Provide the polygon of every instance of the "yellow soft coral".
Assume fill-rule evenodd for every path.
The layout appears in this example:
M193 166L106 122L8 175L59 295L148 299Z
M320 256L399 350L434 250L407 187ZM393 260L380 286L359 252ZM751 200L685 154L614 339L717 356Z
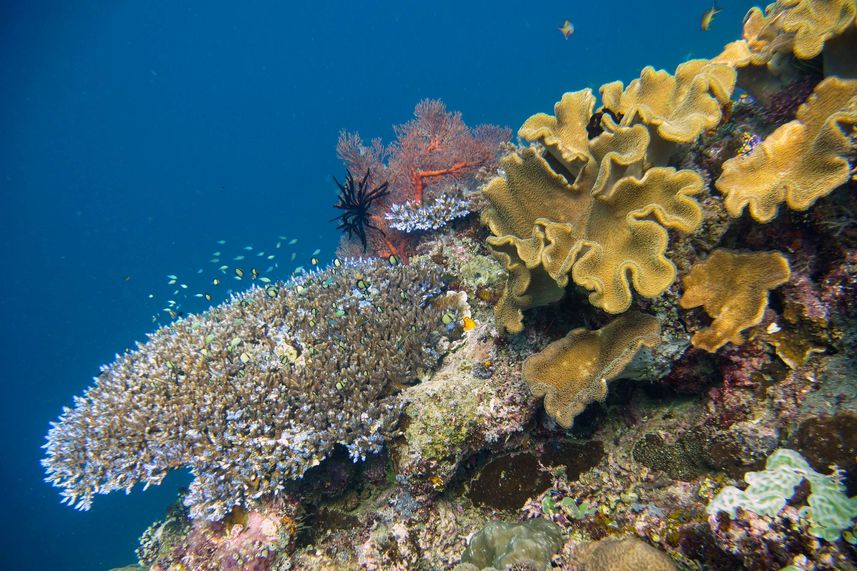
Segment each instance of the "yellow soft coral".
M790 209L806 210L818 199L848 181L852 171L847 158L855 145L848 133L857 122L857 80L848 81L835 78L827 78L817 85L813 93L797 111L796 119L778 128L748 155L731 159L723 163L723 172L716 182L717 189L725 195L724 205L731 216L740 216L746 205L751 214L759 222L768 222L776 216L778 205L785 201Z
M751 8L744 20L743 39L727 44L722 53L712 60L721 63L727 63L741 70L739 85L765 98L767 92L775 90L795 79L795 68L790 56L803 60L810 60L821 55L825 76L845 75L856 71L854 53L857 48L857 2L853 0L779 0L766 8L764 14L759 8Z
M481 217L492 233L487 244L508 271L507 286L494 312L500 329L515 332L522 330L522 310L559 300L571 276L575 283L590 290L589 302L610 313L620 313L631 307L632 287L642 296L653 297L665 291L675 280L676 268L665 256L669 228L691 233L701 224L701 209L693 197L703 189L702 178L693 171L657 166L667 159L669 145L693 141L702 131L721 121L721 103L727 100L734 84L734 69L698 60L679 65L675 77L648 69L624 91L620 83L604 85L605 106L617 116L618 122L605 115L601 121L602 132L590 140L587 129L593 118L596 98L589 89L565 94L555 107L555 116L536 114L525 122L518 133L522 138L543 144L545 155L532 147L507 156L501 161L506 176L493 179L483 191L489 202Z
M604 107L623 116L621 124L628 125L640 122L655 128L658 136L666 141L685 143L693 142L703 131L717 126L721 119L722 106L728 102L735 85L736 73L730 66L714 63L707 60L692 60L679 65L674 76L663 70L657 71L650 67L643 68L639 79L632 80L625 89L620 81L605 84L601 89Z
M777 252L740 253L718 248L705 261L695 264L683 281L685 291L678 305L686 309L702 306L713 320L709 327L696 332L691 339L692 345L713 353L728 342L738 345L743 343L742 331L761 322L768 302L768 291L788 282L790 271L786 258Z
M607 396L607 382L617 377L642 346L653 347L660 342L660 326L653 316L629 311L599 330L591 331L582 328L573 330L563 338L550 344L541 352L528 357L523 364L523 376L535 395L545 397L544 404L546 412L563 427L570 427L575 416L581 412L586 405L596 400L601 401Z

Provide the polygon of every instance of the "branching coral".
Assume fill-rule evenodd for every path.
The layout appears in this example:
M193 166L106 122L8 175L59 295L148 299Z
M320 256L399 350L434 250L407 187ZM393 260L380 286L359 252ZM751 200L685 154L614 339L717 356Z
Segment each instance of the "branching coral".
M611 113L594 114L595 98L590 89L566 94L555 108L555 117L540 113L527 120L518 132L521 137L544 145L546 156L529 147L502 159L505 176L493 179L483 191L490 203L481 216L493 235L488 238L488 246L509 272L508 283L495 311L499 330L522 331L522 310L561 299L570 274L575 283L591 291L590 303L611 313L620 313L631 307L632 288L645 297L656 297L672 284L676 275L675 266L665 257L669 228L689 233L699 226L703 214L693 196L702 191L703 181L697 173L663 166L676 144L689 142L721 119L721 105L727 101L734 85L734 71L728 66L697 60L680 65L674 76L648 68L624 90L619 82L601 87L605 106ZM590 140L588 128L596 117L600 117L601 133Z
M531 356L524 361L522 372L525 380L530 386L536 396L545 396L544 408L562 427L570 427L575 416L581 412L586 405L596 400L603 400L607 393L607 382L619 376L624 368L642 347L652 347L660 343L660 326L654 317L636 312L629 312L617 318L600 330L590 331L582 328L573 330L565 337L552 343L541 352Z
M790 276L789 266L786 258L777 252L738 253L718 248L705 261L695 264L683 281L685 291L678 304L685 309L702 306L714 320L710 327L696 332L690 341L695 346L713 353L728 342L738 345L743 343L742 331L761 322L767 304L769 291L787 282Z
M768 222L776 216L779 204L785 202L790 209L804 210L849 180L852 171L848 159L855 146L850 131L857 123L857 80L848 81L835 78L827 78L817 85L812 95L798 110L795 119L779 127L747 156L730 159L724 163L722 174L715 185L725 196L724 204L731 216L740 216L746 205L756 221Z
M346 446L354 461L379 448L401 412L393 393L398 384L410 381L420 369L434 366L439 358L436 347L446 330L442 317L460 297L443 295L438 268L433 265L392 266L382 263L347 263L288 283L252 289L200 315L180 320L153 333L148 341L104 367L93 385L67 409L49 431L44 462L49 482L61 488L64 501L84 510L90 507L94 494L132 488L136 483L159 484L170 470L188 466L195 477L186 500L193 517L221 518L235 505L248 505L251 499L282 492L287 479L296 478L325 458L337 443Z
M385 216L391 227L399 231L406 233L425 232L439 229L456 219L465 217L470 214L467 201L460 197L448 194L444 194L427 205L411 201L401 204L393 204Z

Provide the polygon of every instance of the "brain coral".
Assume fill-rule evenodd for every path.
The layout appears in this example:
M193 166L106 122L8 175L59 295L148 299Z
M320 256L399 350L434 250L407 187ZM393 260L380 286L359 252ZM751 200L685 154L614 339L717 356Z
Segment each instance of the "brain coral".
M692 196L702 191L703 181L697 173L663 166L676 144L689 142L721 120L721 104L727 101L734 85L734 69L697 60L680 65L675 76L648 68L624 90L619 82L602 86L604 105L611 113L594 114L595 98L590 89L565 94L555 107L555 117L540 113L528 119L518 132L522 138L543 144L545 154L533 146L509 155L501 161L505 176L493 179L483 191L489 202L481 217L493 235L486 242L508 272L506 288L495 310L499 330L522 331L523 310L561 299L570 274L575 283L590 290L589 302L610 313L621 313L630 307L633 289L647 298L661 294L675 280L676 268L665 256L668 238L666 227L690 233L701 223L701 209ZM590 139L590 128L597 123L601 132Z
M347 262L341 267L334 267L288 283L253 288L200 315L187 317L157 331L147 341L103 368L95 383L64 412L48 433L44 463L48 481L62 489L63 501L88 510L94 494L160 483L169 470L189 467L195 478L186 499L193 517L220 518L236 505L246 505L252 499L281 492L287 479L297 478L324 458L337 443L345 446L355 460L380 447L385 434L397 420L400 408L392 394L397 384L412 380L419 369L431 367L440 360L436 347L446 330L442 317L458 297L441 295L443 287L437 267L428 263L392 267L382 262Z
M790 209L804 210L849 180L852 171L848 160L855 146L850 130L857 124L857 80L843 80L833 77L820 82L805 103L800 106L794 120L779 127L748 155L730 159L723 164L723 172L716 182L717 189L725 195L724 206L732 216L740 216L746 205L756 221L768 222L775 217L780 203L785 202Z
M714 320L709 327L696 332L691 339L693 345L713 353L728 342L738 345L743 343L742 331L761 322L768 302L768 291L788 282L790 271L786 258L777 252L763 252L741 253L718 248L705 261L695 264L683 281L685 291L678 304L684 309L702 306Z
M573 330L563 338L552 343L541 352L528 357L524 362L522 372L524 378L536 396L545 396L544 406L548 414L564 427L570 427L575 416L584 410L584 406L596 400L603 400L607 393L607 382L617 377L642 346L652 347L660 343L660 328L657 320L652 316L637 312L627 312L599 330L591 331L581 328Z

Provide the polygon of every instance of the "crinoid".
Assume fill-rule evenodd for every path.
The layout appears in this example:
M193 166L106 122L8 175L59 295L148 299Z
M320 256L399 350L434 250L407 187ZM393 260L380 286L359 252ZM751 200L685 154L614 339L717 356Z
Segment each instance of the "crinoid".
M339 220L338 229L347 232L349 238L356 236L360 241L365 252L367 248L367 242L366 231L368 227L386 235L383 231L372 223L373 217L368 213L375 201L389 194L388 183L385 182L370 190L367 188L371 170L367 169L366 173L360 181L355 180L350 171L346 171L345 184L340 183L334 176L334 180L339 188L338 202L335 207L345 212L330 221Z

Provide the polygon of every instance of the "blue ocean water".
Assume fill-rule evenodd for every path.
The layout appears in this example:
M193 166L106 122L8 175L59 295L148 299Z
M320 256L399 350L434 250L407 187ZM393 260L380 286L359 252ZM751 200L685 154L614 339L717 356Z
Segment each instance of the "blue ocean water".
M152 319L186 282L186 312L206 306L192 294L203 292L218 273L212 258L257 257L260 267L280 263L269 275L281 279L320 248L322 261L331 259L337 243L332 175L344 174L334 150L339 130L358 131L365 138L393 139L392 125L407 121L421 98L440 98L469 124L492 123L517 128L530 113L549 110L563 92L636 77L645 64L670 70L689 57L710 57L740 34L741 20L751 2L725 1L709 33L699 31L700 15L711 6L706 0L592 3L548 2L247 2L0 2L0 268L0 345L3 367L2 461L0 467L5 510L0 538L0 569L105 569L130 563L138 536L166 507L189 478L176 473L157 489L98 497L91 512L79 512L60 504L58 492L43 482L41 446L50 421L91 383L100 366L155 328ZM557 29L567 18L576 26L568 41Z

